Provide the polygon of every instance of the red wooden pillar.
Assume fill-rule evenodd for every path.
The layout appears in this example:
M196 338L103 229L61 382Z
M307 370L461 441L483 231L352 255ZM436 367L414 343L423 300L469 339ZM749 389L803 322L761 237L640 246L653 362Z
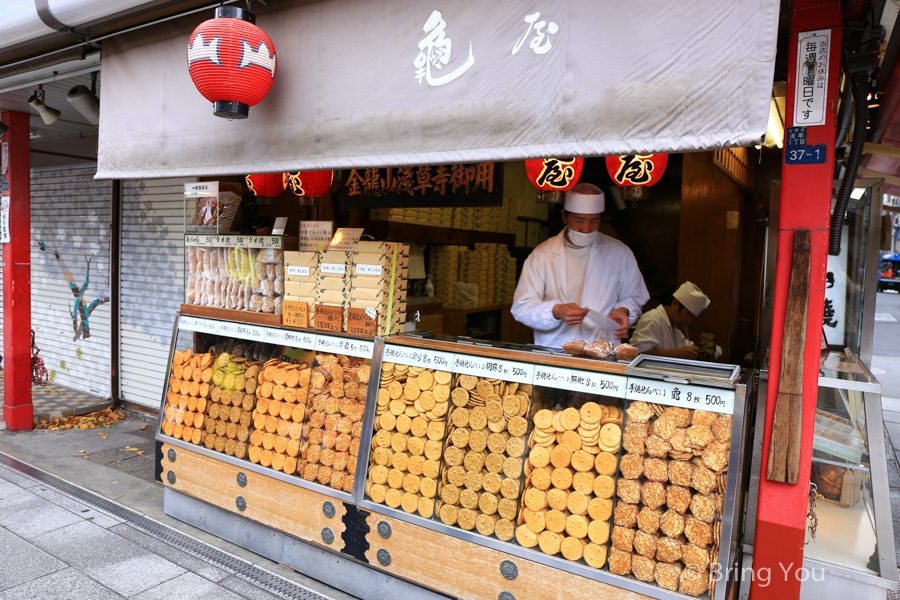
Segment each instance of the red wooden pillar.
M793 0L791 13L786 112L786 127L793 126L795 106L799 32L831 29L830 51L824 125L806 127L806 145L825 145L825 162L821 164L787 164L783 165L779 223L768 389L753 563L754 576L751 591L751 600L769 599L786 600L800 598L804 540L807 513L824 303L824 291L832 191L837 93L840 73L841 41L841 8L839 0ZM810 231L810 257L807 320L802 369L802 405L799 471L795 484L774 482L766 478L776 399L779 387L794 233L801 230ZM786 142L785 153L790 152Z
M15 430L31 429L33 425L33 414L31 384L31 336L30 211L30 156L29 115L21 112L3 112L1 120L10 127L2 140L8 147L8 171L6 175L10 195L9 218L10 242L3 245L3 319L4 335L3 366L4 386L3 415L8 429Z

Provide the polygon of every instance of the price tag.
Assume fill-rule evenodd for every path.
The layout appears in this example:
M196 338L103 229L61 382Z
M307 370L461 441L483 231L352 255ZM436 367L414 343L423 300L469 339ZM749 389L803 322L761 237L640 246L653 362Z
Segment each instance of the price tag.
M374 351L374 342L363 340L359 340L343 338L325 335L318 335L315 347L315 352L325 352L368 359L371 359Z
M481 377L498 379L526 384L532 384L534 373L534 365L530 364L462 354L455 354L454 372Z
M287 268L287 275L290 276L305 277L309 277L311 272L310 268L308 266L304 266L288 265Z
M303 332L283 331L284 339L284 345L301 349L314 349L318 340L318 336L314 334Z
M455 359L454 354L450 353L403 346L385 344L383 352L383 361L405 365L447 371L452 371Z
M343 328L343 308L339 306L319 304L315 306L314 323L316 328L325 331L342 332Z
M377 327L377 313L372 316L369 315L366 309L360 308L348 308L348 315L347 332L356 335L375 336Z
M355 266L355 274L363 276L375 276L379 277L383 274L383 269L381 265L357 264Z
M534 372L534 385L563 389L571 391L595 394L618 398L625 397L627 378L623 376L573 369L561 368L539 365L535 365Z
M282 321L284 325L295 327L309 327L309 312L307 302L291 301L284 300L283 303L283 314Z
M283 241L282 236L258 236L236 235L185 235L185 246L190 247L233 247L267 249L281 249Z
M344 275L346 272L346 265L341 263L320 263L319 268L319 272L322 274L333 274Z
M217 196L219 191L219 181L211 181L209 182L204 182L188 183L184 184L184 192L185 198L200 198L204 197Z
M653 403L733 415L735 391L731 390L696 386L628 377L625 397L630 400L639 400Z

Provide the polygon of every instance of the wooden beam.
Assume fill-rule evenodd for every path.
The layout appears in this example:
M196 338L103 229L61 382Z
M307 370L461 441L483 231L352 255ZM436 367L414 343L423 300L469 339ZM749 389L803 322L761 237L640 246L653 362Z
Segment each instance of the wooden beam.
M864 154L879 154L896 158L900 158L900 147L897 147L884 144L870 143L864 143Z
M883 179L886 183L897 186L900 186L900 177L865 168L861 166L858 171L858 177L876 179Z

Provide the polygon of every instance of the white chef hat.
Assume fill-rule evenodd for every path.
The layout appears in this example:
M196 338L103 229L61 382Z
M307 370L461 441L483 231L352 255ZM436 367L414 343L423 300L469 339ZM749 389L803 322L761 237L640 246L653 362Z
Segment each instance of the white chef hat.
M603 192L597 186L586 183L579 183L566 192L564 208L567 212L581 214L598 214L604 212L605 208L605 197Z
M711 301L693 282L686 281L674 292L673 297L681 303L692 315L697 316L708 307Z

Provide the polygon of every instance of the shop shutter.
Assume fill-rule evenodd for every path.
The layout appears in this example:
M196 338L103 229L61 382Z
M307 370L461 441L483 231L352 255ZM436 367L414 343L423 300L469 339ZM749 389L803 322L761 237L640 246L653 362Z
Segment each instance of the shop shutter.
M32 326L37 336L37 343L51 377L51 383L103 397L110 397L110 308L109 247L111 215L112 182L93 179L97 169L93 166L85 168L33 170L31 178L31 232ZM94 301L98 303L83 325L81 315L73 325L72 312L79 300L87 310ZM70 273L80 295L78 301L71 290L65 273ZM84 326L90 337L75 334L75 326ZM88 259L90 263L89 279L87 269Z
M163 179L123 182L122 199L121 264L121 382L120 397L126 401L155 408L159 406L164 383L169 348L175 316L183 298L184 241L183 236L183 184L195 179Z

